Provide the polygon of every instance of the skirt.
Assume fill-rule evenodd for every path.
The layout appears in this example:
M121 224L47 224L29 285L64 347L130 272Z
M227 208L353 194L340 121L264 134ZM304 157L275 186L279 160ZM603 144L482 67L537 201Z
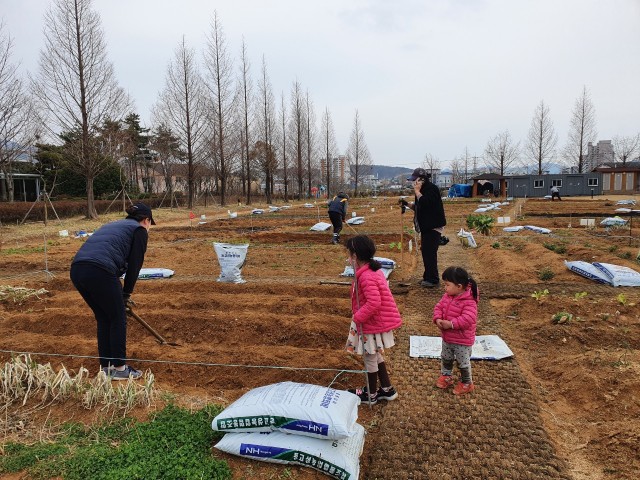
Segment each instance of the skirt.
M352 320L346 344L346 351L350 353L362 355L363 353L374 354L379 353L383 354L385 348L389 348L395 345L393 331L389 331L381 333L375 333L363 334L362 337L358 334L357 325Z

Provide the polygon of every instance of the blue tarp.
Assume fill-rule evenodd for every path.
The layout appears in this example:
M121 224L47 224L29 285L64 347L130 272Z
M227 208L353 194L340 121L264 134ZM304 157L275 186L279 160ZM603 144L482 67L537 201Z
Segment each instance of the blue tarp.
M472 186L467 184L453 184L450 188L448 192L448 197L452 198L455 197L471 197L472 190Z

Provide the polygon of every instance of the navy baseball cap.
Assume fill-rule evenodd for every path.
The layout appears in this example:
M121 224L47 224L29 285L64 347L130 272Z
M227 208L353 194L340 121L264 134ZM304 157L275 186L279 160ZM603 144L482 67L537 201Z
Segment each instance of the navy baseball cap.
M419 178L430 178L431 175L427 173L425 169L421 168L416 168L413 172L411 176L407 178L407 180L412 181L414 181Z

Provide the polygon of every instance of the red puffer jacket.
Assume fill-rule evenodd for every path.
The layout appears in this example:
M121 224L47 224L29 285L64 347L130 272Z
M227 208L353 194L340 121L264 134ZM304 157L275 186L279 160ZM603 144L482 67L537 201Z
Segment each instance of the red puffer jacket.
M362 327L362 333L367 334L383 333L401 327L402 320L398 309L385 277L381 270L373 271L367 263L356 271L356 280L358 288L358 298L356 298L355 281L352 286L351 295L353 316L353 320Z
M433 319L434 324L437 319L443 319L453 322L453 329L441 330L442 337L445 342L455 344L470 346L474 345L476 332L477 318L477 306L478 300L473 298L470 286L466 291L456 296L451 296L445 293L441 299L434 308Z

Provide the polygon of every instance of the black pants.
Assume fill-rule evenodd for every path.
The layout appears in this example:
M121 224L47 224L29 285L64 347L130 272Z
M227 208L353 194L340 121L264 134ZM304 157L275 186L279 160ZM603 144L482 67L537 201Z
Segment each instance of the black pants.
M110 365L117 367L125 365L126 353L126 313L122 293L122 288L119 278L96 266L88 264L75 264L71 266L70 277L75 287L94 313L97 324L97 341L101 368Z
M343 222L341 213L331 211L327 213L329 213L329 217L333 226L333 233L338 235L341 231L343 226Z
M440 282L438 269L437 254L440 243L441 233L435 230L428 230L425 232L421 232L421 249L424 267L423 280L435 284Z
M561 198L559 192L552 192L552 200L554 200L556 198L561 201Z

